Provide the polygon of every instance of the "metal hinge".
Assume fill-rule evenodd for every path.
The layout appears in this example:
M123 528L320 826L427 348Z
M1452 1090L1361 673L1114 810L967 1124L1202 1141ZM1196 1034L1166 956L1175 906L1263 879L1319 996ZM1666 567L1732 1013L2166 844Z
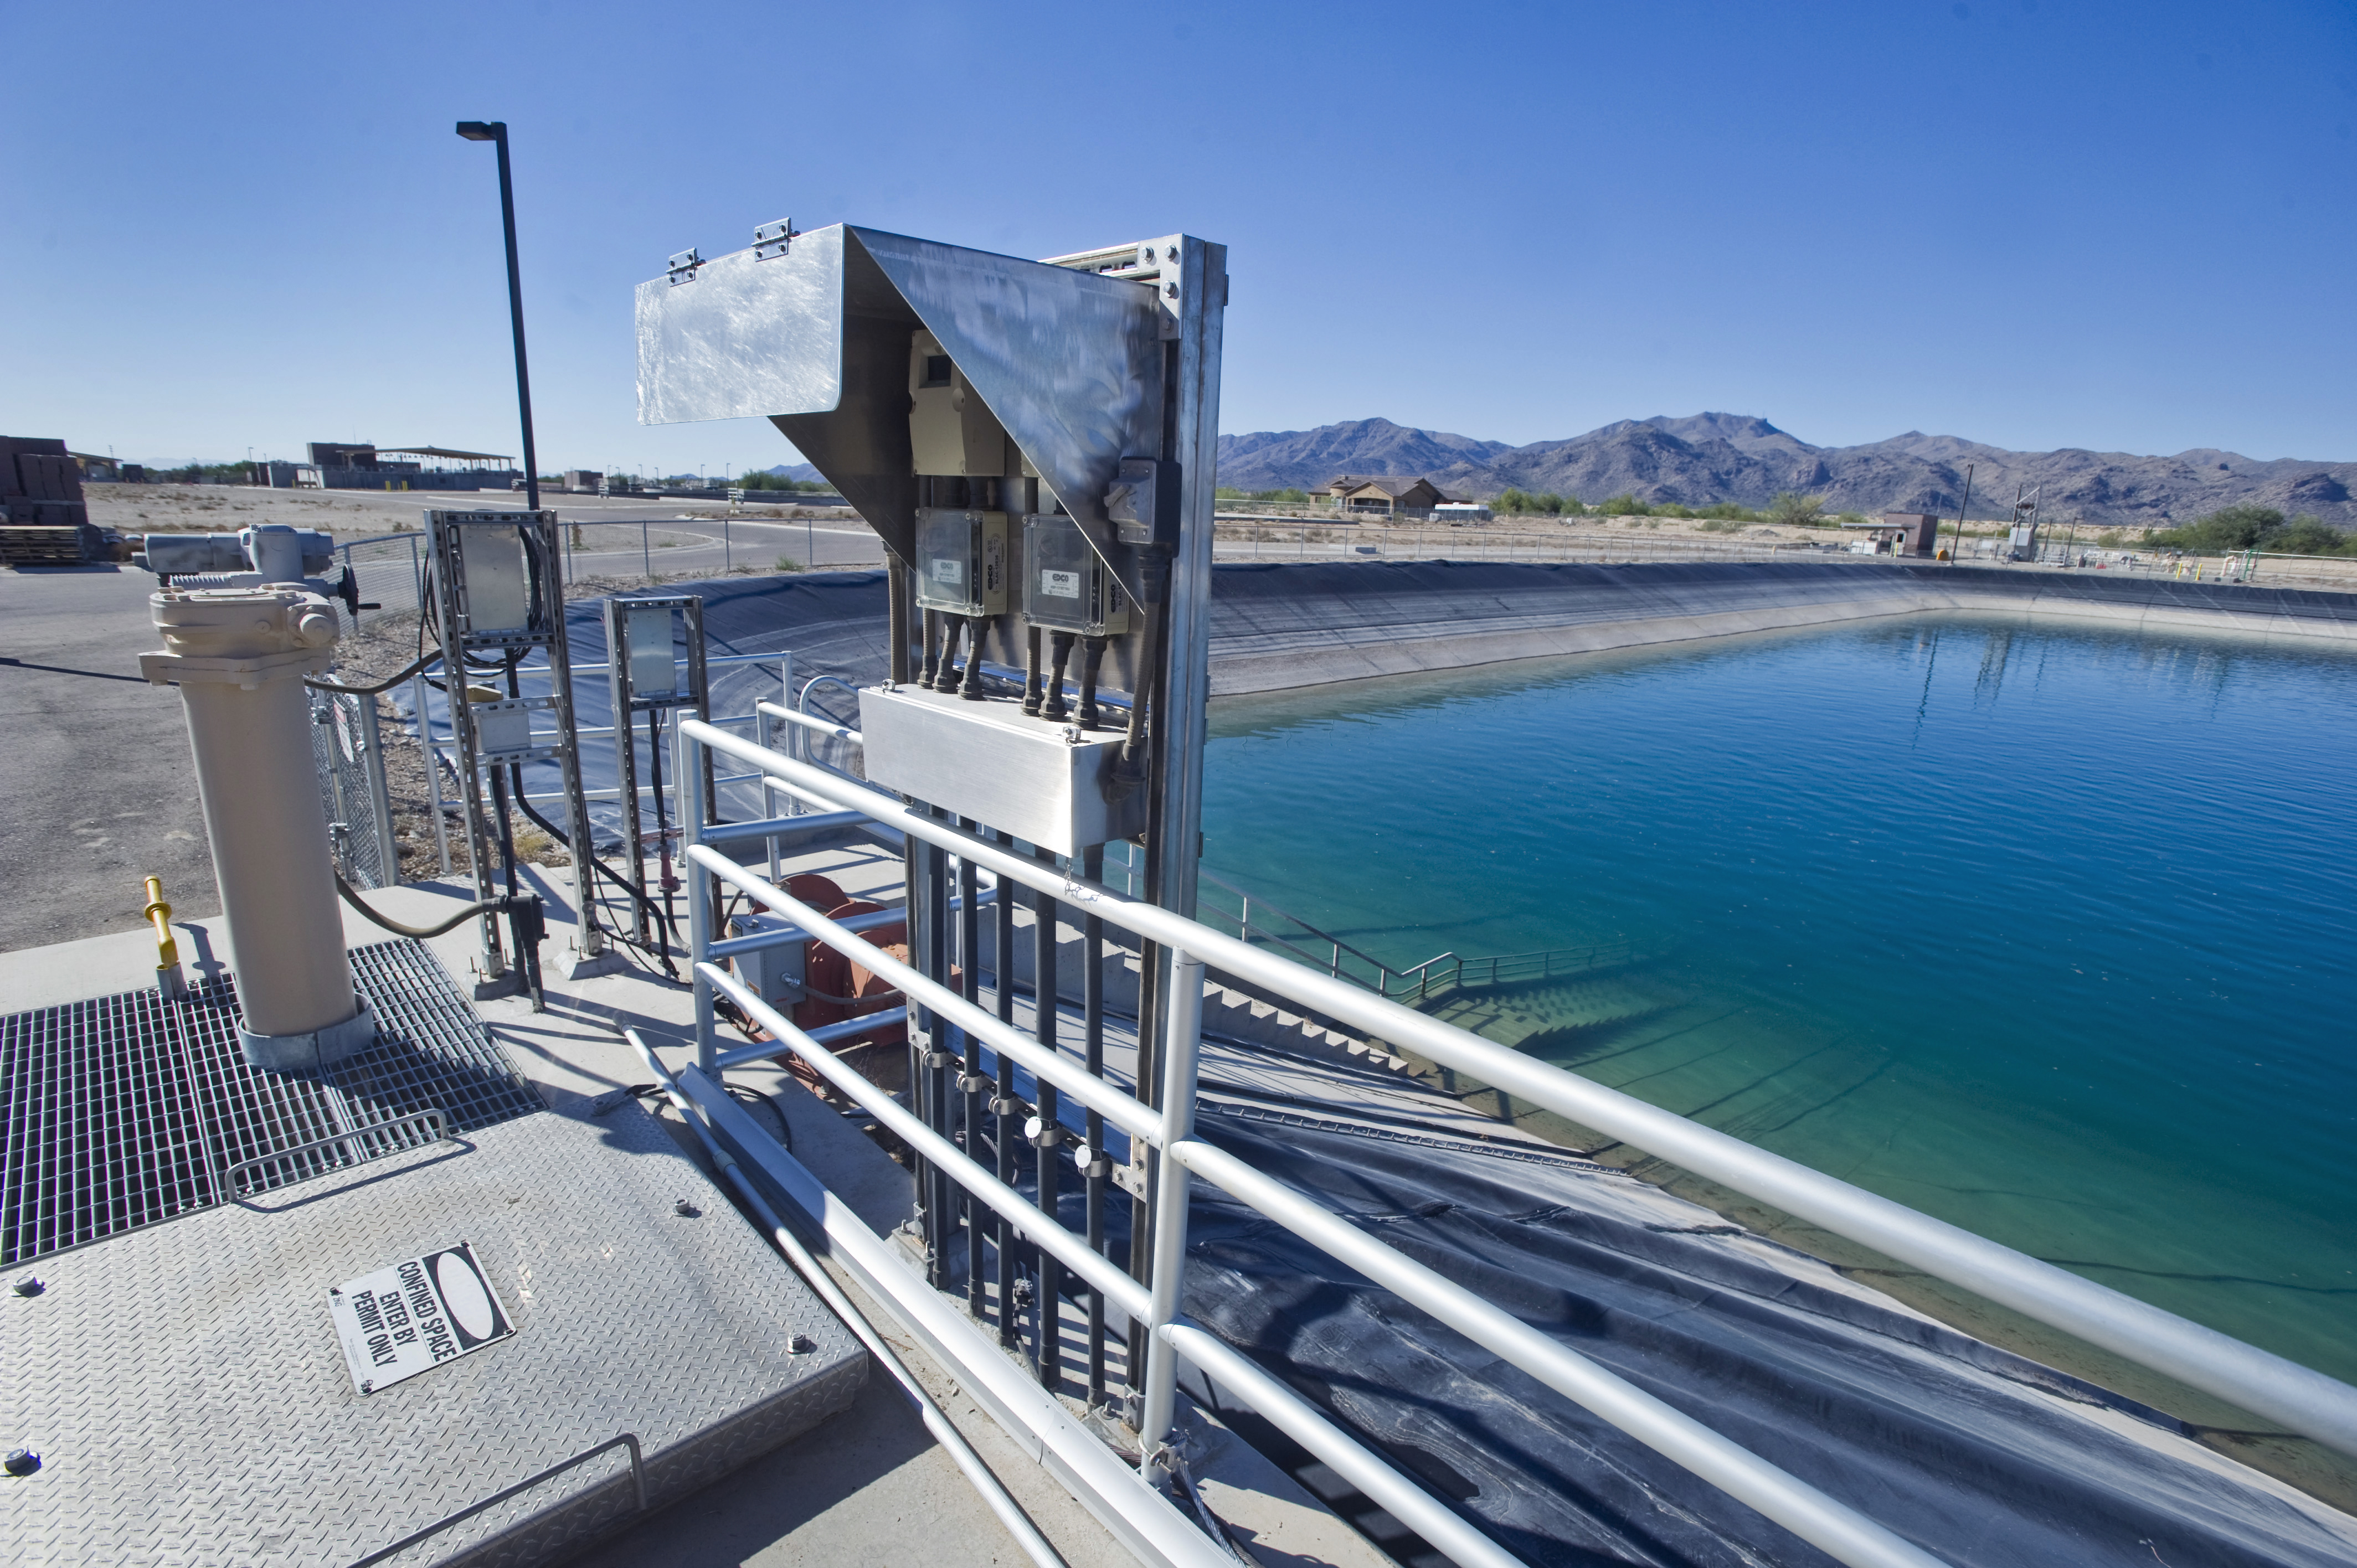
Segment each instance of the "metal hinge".
M791 242L800 232L793 229L790 218L757 226L752 236L755 260L761 261L787 255Z
M669 283L674 286L694 280L698 268L704 264L696 248L692 248L673 254L669 258L667 275Z

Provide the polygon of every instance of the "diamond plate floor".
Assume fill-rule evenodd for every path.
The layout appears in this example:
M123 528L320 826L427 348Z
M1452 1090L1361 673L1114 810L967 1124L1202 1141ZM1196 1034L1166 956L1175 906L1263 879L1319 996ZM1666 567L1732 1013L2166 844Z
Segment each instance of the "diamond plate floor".
M413 1117L429 1108L443 1111L454 1130L474 1130L542 1109L541 1098L523 1081L435 956L420 942L396 939L351 950L355 984L379 1024L372 1045L319 1076L280 1074L251 1067L237 1044L235 983L227 974L195 988L186 1002L167 1003L153 988L0 1016L0 1265L9 1264L428 1142L433 1134ZM268 1157L313 1141L355 1131L364 1135L304 1155ZM231 1178L232 1166L255 1158L268 1161Z
M48 1258L39 1296L0 1295L0 1447L31 1447L44 1461L33 1477L0 1481L0 1534L16 1563L191 1564L200 1568L351 1563L533 1474L629 1431L642 1442L653 1507L677 1499L845 1408L868 1375L866 1353L640 1109L630 1103L597 1121L539 1112L467 1134L462 1145L416 1149ZM328 1314L328 1289L358 1274L464 1240L472 1243L517 1326L516 1335L367 1397L354 1391ZM524 1568L636 1517L627 1457L617 1450L437 1536L395 1559Z

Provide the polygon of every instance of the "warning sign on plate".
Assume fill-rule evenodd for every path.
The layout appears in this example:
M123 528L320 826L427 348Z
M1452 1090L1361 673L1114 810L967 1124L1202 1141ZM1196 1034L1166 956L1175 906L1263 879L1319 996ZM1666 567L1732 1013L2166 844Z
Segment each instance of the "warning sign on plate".
M511 1336L515 1331L468 1242L455 1248L404 1261L348 1282L330 1291L331 1315L357 1390L365 1395L442 1363Z

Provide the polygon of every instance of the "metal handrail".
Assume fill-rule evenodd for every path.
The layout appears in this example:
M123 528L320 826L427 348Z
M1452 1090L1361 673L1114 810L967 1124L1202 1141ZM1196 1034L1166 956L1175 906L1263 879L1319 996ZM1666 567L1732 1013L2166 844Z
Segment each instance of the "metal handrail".
M678 726L683 746L710 746L778 776L840 809L859 810L912 839L939 845L975 865L1079 907L1126 930L1275 990L1508 1093L2105 1348L2348 1454L2357 1455L2357 1388L1696 1122L1299 965L1191 919L1015 854L877 792L690 719Z
M782 719L809 730L856 744L865 744L861 732L834 721L812 715L804 712L764 700L756 703L756 713Z
M1151 1272L1144 1288L1070 1230L716 964L696 963L698 989L725 994L785 1047L963 1187L1149 1332L1141 1432L1157 1444L1173 1413L1185 1238L1188 1173L1209 1166L1222 1188L1500 1353L1502 1357L1855 1568L1943 1568L1940 1560L1702 1425L1591 1360L1465 1292L1297 1193L1191 1137L1203 965L1184 949L1173 949L1172 1029L1165 1042L1162 1108L1157 1112L1074 1069L952 991L883 954L860 956L960 1027L969 1028L1167 1155L1160 1166ZM690 864L800 919L811 911L702 843L689 845ZM860 939L811 920L813 935L843 951ZM1480 1553L1460 1563L1500 1561Z
M618 1446L628 1446L639 1511L645 1512L649 1499L640 1440L634 1433L623 1433L455 1513L354 1563L350 1568L370 1568L447 1529Z
M221 1180L233 1196L237 1191L237 1177L245 1171L368 1136L416 1122L430 1122L435 1129L435 1142L451 1142L447 1113L437 1107L429 1109L310 1141L296 1146L233 1164L223 1172Z
M1261 900L1264 908L1297 926L1332 949L1328 972L1344 979L1352 979L1342 971L1340 957L1346 952L1377 971L1378 978L1374 989L1380 993L1388 993L1388 981L1395 972L1375 958L1265 898ZM1236 896L1243 903L1243 911L1234 917L1242 931L1258 930L1265 937L1307 958L1308 952L1275 931L1252 925L1249 918L1253 896L1208 870L1198 867L1198 882L1208 882Z

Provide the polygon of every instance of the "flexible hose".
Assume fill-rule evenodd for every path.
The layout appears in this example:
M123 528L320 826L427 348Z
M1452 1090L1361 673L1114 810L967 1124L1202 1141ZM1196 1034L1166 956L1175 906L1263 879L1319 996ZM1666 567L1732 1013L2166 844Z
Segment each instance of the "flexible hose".
M567 834L532 806L519 787L515 792L516 801L528 818L548 833L578 862L585 862L595 872L632 897L650 916L659 934L660 951L656 954L669 977L675 981L680 978L672 960L672 949L676 934L671 917L636 885L620 875L593 853L586 854L574 848ZM636 947L640 946L617 931L608 931L608 938Z
M440 924L428 927L414 927L396 921L376 910L363 900L339 873L335 873L336 886L343 899L373 924L400 935L423 940L445 934L468 919L483 914L499 912L506 907L508 900L504 897L478 902L465 907Z
M307 676L303 678L303 684L312 689L341 694L362 695L381 694L414 675L441 657L437 650L422 656L394 674L375 684L361 686L349 685Z
M1051 635L1052 668L1048 682L1045 701L1037 710L1039 715L1052 722L1062 722L1071 711L1064 692L1067 670L1076 639L1075 633L1058 629ZM1033 650L1036 663L1038 629L1033 628Z

